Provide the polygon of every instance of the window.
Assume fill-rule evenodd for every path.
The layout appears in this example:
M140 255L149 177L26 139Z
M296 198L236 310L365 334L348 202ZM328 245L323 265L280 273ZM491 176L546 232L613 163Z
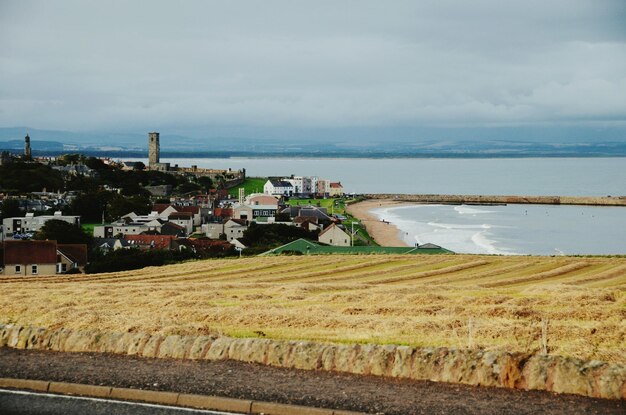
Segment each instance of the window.
M32 265L31 268L31 273L32 275L36 275L38 272L38 265Z
M67 270L67 264L63 263L61 265L61 270L62 272L66 272Z
M15 273L17 274L21 273L21 267L20 265L16 265L15 268Z

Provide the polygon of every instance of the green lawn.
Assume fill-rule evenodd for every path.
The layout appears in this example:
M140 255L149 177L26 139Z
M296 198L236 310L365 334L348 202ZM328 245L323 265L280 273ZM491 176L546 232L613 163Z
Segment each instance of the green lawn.
M246 195L254 193L263 193L263 187L265 183L269 180L265 177L247 177L243 183L244 184L229 189L229 194L237 198L239 194L239 189L243 187L245 190Z
M97 226L102 225L99 223L82 223L81 226L83 231L91 235L93 235L94 227Z
M288 205L295 206L302 205L300 206L309 205L316 206L320 207L327 208L329 214L338 214L345 215L345 210L344 199L336 198L327 198L325 199L290 199L287 203Z

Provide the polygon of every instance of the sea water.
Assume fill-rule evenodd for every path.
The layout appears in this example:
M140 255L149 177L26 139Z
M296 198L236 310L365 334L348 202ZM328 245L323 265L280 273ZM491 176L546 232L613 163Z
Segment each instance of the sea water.
M557 206L551 205L499 205L495 206L457 205L412 205L406 206L375 209L371 211L381 219L391 222L399 228L403 240L409 245L428 243L434 243L458 253L491 254L513 255L518 254L553 255L592 254L626 254L626 208L620 207Z
M529 158L507 159L448 159L402 158L398 159L336 158L194 158L184 159L162 158L161 161L182 166L196 165L203 168L224 169L245 169L248 176L264 177L273 176L313 176L341 182L347 193L464 194L500 195L534 195L589 196L626 195L626 158ZM148 159L133 159L147 163Z

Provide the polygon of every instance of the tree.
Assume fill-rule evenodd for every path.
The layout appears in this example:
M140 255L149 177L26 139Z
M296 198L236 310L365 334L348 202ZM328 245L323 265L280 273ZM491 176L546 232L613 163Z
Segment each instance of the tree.
M102 215L108 202L116 196L114 193L106 191L99 191L95 192L81 193L71 202L71 212L75 215L79 215L84 223L98 223L102 220Z
M0 216L0 219L23 216L19 206L19 202L14 199L5 199L2 205Z
M9 192L26 193L40 191L45 188L49 191L59 190L63 188L63 179L61 173L47 166L37 163L25 163L17 162L4 166L0 166L0 191L5 192Z
M203 191L207 192L211 189L213 188L213 181L210 177L206 176L201 176L196 179L196 181L201 187Z
M96 170L96 171L101 170L106 168L106 166L102 160L95 157L88 157L85 161L85 165L90 168Z
M34 239L41 240L55 240L61 244L85 244L89 245L92 241L92 237L81 229L80 226L72 224L62 220L53 219L46 222L35 235Z
M152 206L149 198L142 195L127 197L119 195L114 195L112 199L108 203L106 209L106 215L109 220L114 220L126 214L133 212L139 215L144 215L150 213Z

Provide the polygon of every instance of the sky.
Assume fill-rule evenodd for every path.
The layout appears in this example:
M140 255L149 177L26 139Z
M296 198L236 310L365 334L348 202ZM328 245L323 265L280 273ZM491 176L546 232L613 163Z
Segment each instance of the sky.
M78 131L145 132L155 130L199 137L235 136L294 139L335 138L353 142L368 141L446 139L473 140L489 139L583 141L626 139L626 0L428 1L118 1L60 1L0 0L0 127L28 126L32 128Z

